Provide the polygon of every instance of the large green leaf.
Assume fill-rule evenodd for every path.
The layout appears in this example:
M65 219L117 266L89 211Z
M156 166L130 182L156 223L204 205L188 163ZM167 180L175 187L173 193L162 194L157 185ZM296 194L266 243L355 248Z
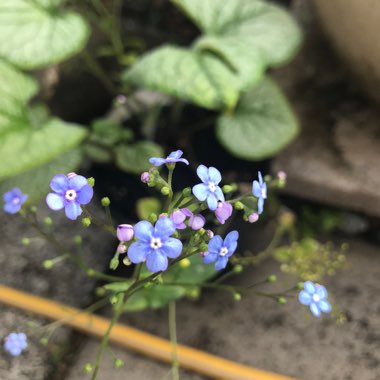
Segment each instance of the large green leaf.
M152 89L189 101L209 109L233 108L237 101L239 94L239 87L236 81L234 72L219 59L212 54L208 53L202 53L172 46L164 46L146 54L129 70L124 74L124 80L134 85Z
M57 63L80 51L86 44L89 34L89 27L83 18L78 13L60 11L59 6L63 4L63 0L0 0L0 55L19 67L27 69L35 68Z
M86 135L87 131L77 125L69 123L53 118L38 129L30 128L15 129L0 136L0 180L17 175L28 170L34 169L55 159L61 154L70 150L78 145Z
M250 91L243 94L237 107L233 114L226 114L219 117L216 132L218 138L228 151L240 158L252 160L260 160L275 155L290 142L294 139L298 132L298 124L283 94L276 84L271 80L266 78L257 86Z
M4 61L0 59L0 135L4 132L12 128L26 127L23 121L27 115L24 106L29 99L36 94L38 87L36 82L32 78L27 76Z
M287 61L293 56L301 41L301 34L299 28L291 17L286 11L279 7L264 1L258 0L170 0L188 15L207 36L224 39L225 49L230 44L234 46L236 63L248 60L255 50L261 56L261 60L268 65L278 65Z
M119 168L127 172L138 174L147 170L153 165L149 163L149 158L154 157L163 157L163 152L162 148L158 145L152 142L148 141L142 141L134 144L126 145L122 145L118 146L115 150L116 156L116 163Z
M36 202L49 192L49 184L54 175L61 173L66 173L74 171L79 167L82 157L81 150L77 148L60 155L48 163L26 172L4 180L0 182L0 195L15 187L21 188L22 192L28 195L28 202Z

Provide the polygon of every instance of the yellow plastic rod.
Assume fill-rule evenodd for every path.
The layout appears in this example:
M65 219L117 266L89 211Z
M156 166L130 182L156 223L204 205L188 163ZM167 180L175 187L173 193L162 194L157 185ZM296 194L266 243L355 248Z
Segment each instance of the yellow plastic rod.
M54 320L62 320L65 324L89 335L101 338L105 333L109 325L109 320L80 310L75 308L0 285L0 302L4 304ZM215 379L232 380L295 380L292 378L275 374L250 367L182 345L178 344L177 349L178 361L181 367L186 368ZM170 341L155 336L117 323L113 328L110 337L110 342L151 357L170 363L172 356L172 349Z

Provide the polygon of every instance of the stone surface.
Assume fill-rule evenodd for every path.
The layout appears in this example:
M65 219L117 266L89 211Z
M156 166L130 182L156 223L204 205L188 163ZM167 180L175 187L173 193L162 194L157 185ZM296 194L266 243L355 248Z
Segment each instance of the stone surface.
M302 127L301 135L273 161L272 172L283 170L288 174L288 183L285 192L304 198L356 211L360 211L373 216L380 216L380 170L377 164L380 158L380 136L379 132L380 116L376 108L365 99L351 83L351 79L329 49L328 44L321 33L312 9L306 7L309 2L295 1L295 12L305 31L305 44L299 56L285 68L276 71L275 76L287 94Z
M378 279L380 263L379 247L360 241L351 241L347 266L332 279L327 279L324 283L329 290L330 298L347 316L347 323L338 326L332 316L325 316L320 319L313 318L307 307L300 305L296 299L289 301L287 305L281 306L269 299L252 295L245 295L240 302L234 302L228 293L213 291L205 292L201 300L194 302L184 300L179 302L177 309L178 338L180 342L248 365L306 380L378 380L380 376L380 305L375 299L380 290ZM170 367L116 347L112 347L113 352L126 363L123 369L114 369L110 355L106 354L98 380L116 379L143 380L164 379ZM141 329L168 338L167 310L160 310L133 314L126 317L123 322ZM294 279L279 272L277 263L268 262L258 271L248 270L239 278L239 283L246 284L258 281L273 273L277 273L279 282L266 290L283 289L294 283ZM75 356L76 360L65 380L77 380L82 378L82 368L85 363L93 360L96 353L98 342L89 339ZM186 371L181 377L182 380L197 380L203 378Z

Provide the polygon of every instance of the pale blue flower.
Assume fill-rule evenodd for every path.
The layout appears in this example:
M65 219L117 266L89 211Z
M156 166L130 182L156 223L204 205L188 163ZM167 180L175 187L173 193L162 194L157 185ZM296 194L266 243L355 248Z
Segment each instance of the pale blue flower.
M237 247L237 241L239 237L239 233L236 231L229 232L224 240L218 235L212 237L208 244L208 251L202 255L204 256L203 260L205 264L209 264L215 262L215 269L218 270L223 269L227 266L228 259L235 251Z
M183 153L181 150L176 150L178 151L171 152L167 158L161 158L153 157L149 159L149 162L156 166L160 166L164 164L171 164L179 162L182 162L189 166L189 161L181 157Z
M146 261L147 269L151 272L165 271L168 266L168 258L177 258L181 253L183 247L182 242L178 239L170 237L176 230L174 223L170 218L166 217L159 218L154 227L149 221L141 221L136 224L134 228L135 235L138 240L130 246L127 253L130 260L136 264Z
M299 300L301 304L309 306L311 311L315 317L319 317L321 314L321 312L327 313L331 312L331 305L327 300L328 294L326 288L320 284L316 284L310 281L306 281L304 284L304 289L299 294Z
M50 182L50 186L54 193L49 193L46 198L47 205L53 210L60 210L64 208L66 216L70 219L75 220L82 213L81 204L88 204L91 200L93 196L93 188L88 183L86 178L82 176L70 173L70 175L59 174L53 177L52 181Z
M258 198L258 212L260 215L263 211L264 201L267 197L267 186L265 182L264 182L260 171L259 170L258 175L259 181L254 180L253 182L252 191L253 195L257 198Z
M200 165L197 169L197 176L201 179L203 183L194 186L192 190L193 193L198 200L203 201L207 200L207 203L210 210L214 211L217 209L218 201L225 201L224 195L221 188L217 185L221 182L221 174L216 168L212 167L208 168L204 165Z
M5 203L3 209L6 213L13 214L17 213L21 208L22 205L26 200L28 196L24 194L23 194L19 188L13 188L13 189L3 195L3 199Z
M22 352L24 350L27 348L27 338L25 334L24 333L20 333L12 332L4 339L4 348L10 355L15 356L19 356Z

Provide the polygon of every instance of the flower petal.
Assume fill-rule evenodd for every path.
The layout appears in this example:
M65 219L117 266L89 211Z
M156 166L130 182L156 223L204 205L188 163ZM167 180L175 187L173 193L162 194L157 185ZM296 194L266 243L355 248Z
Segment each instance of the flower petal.
M258 181L254 180L252 186L252 193L256 198L260 198L261 194L261 189L260 185Z
M318 306L321 311L325 313L327 313L331 312L332 309L330 303L326 300L321 300L318 302Z
M170 219L172 220L175 225L180 224L184 222L186 218L186 215L181 211L183 210L176 210L170 215Z
M147 255L146 264L147 268L150 272L154 272L163 271L167 269L168 265L168 260L166 256L161 254L160 254L157 250Z
M68 189L69 181L66 175L62 174L57 174L59 175L54 176L50 183L50 186L53 191L59 194L64 194Z
M197 173L198 177L203 181L201 182L207 183L209 182L208 169L206 166L202 165L199 165L197 169Z
M209 193L209 191L208 186L202 183L201 184L195 185L192 189L192 191L196 198L201 201L205 201Z
M239 235L238 231L234 230L234 231L229 232L226 236L224 240L224 246L226 246L230 251L230 246L234 243L236 243L239 237Z
M208 206L211 211L215 211L217 209L218 201L217 197L213 193L209 193L209 194L207 198L207 202Z
M261 214L262 214L263 210L264 202L264 198L260 197L258 200L258 213Z
M65 214L67 217L68 218L75 221L80 214L81 216L82 210L80 206L77 202L70 202L65 205Z
M262 185L263 184L263 180L262 175L260 171L258 171L258 177L260 185Z
M315 291L315 286L313 282L309 281L307 281L304 283L304 287L305 291L312 295L314 294L316 290Z
M216 235L209 241L208 246L208 251L211 253L215 253L219 254L219 252L222 247L223 243L223 239L218 235Z
M214 168L215 167L210 167L208 170L208 174L209 180L213 182L217 185L220 183L221 179L222 179L221 174L218 169Z
M137 223L134 228L135 235L138 239L149 243L153 235L154 229L151 223L147 221L144 220Z
M222 190L219 186L217 186L215 191L214 193L216 197L218 200L219 201L225 202L225 198Z
M46 202L49 208L53 210L61 210L64 206L64 199L61 195L53 193L49 193L46 198Z
M309 293L304 290L302 290L299 294L298 298L300 303L304 305L310 305L310 304L312 301L312 297Z
M154 236L159 238L164 239L168 237L174 233L176 229L174 224L172 220L170 218L166 217L163 217L159 218L155 225L154 232Z
M91 200L93 196L93 190L92 186L88 185L83 186L77 194L77 196L76 201L80 204L88 204Z
M7 213L11 214L15 214L19 211L21 207L21 203L15 204L11 203L6 203L3 208L3 210Z
M160 166L166 163L166 160L162 158L153 157L149 159L149 162L156 166Z
M178 162L182 162L186 164L187 165L189 165L189 161L186 159L182 158L177 160Z
M145 242L139 241L132 243L128 249L127 253L128 257L132 263L136 263L135 264L143 262L146 260L146 257L150 249L149 245ZM136 228L137 224L135 227Z
M84 186L88 185L87 179L83 176L79 175L75 175L68 180L68 188L71 189L75 190L77 192L81 190Z
M215 269L218 270L224 269L227 265L228 261L228 257L226 256L219 256L215 264Z
M316 303L312 302L310 305L310 309L313 314L315 317L319 317L321 314L320 310L317 305Z
M183 152L180 150L175 151L171 152L167 158L171 158L178 159L182 156Z
M209 264L216 261L218 257L218 255L217 253L209 252L205 257L204 255L203 262L205 264Z
M194 215L192 216L191 216L188 223L190 227L194 230L198 230L202 228L205 224L206 222L205 218L201 215Z
M164 253L167 257L172 258L176 258L181 254L183 246L182 242L178 239L174 238L170 238L165 241L165 242L161 248L160 251Z
M323 285L317 284L315 284L315 291L318 296L319 296L321 300L327 298L328 294L326 289Z
M17 188L13 188L13 189L7 192L3 195L3 201L7 203L12 201L15 197L19 196L20 190Z

